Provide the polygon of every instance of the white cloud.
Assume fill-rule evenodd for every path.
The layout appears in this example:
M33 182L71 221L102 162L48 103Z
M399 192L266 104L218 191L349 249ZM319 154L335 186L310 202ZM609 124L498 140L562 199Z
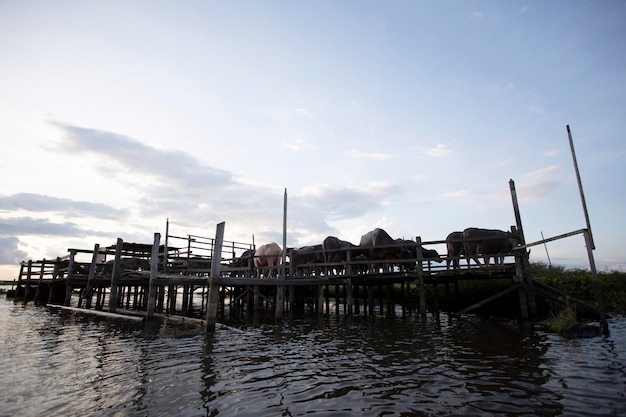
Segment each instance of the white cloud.
M284 147L292 151L297 152L306 149L311 148L311 146L306 143L307 142L301 139L298 139L294 142L286 142L284 141L280 144Z
M302 116L307 117L311 117L312 115L310 111L305 108L298 108L293 112L295 113Z
M561 167L558 165L552 165L524 174L521 182L518 188L521 198L533 201L542 199L550 195L561 186L561 182L556 178L555 173Z
M346 156L356 159L367 159L382 160L386 160L391 159L397 156L392 154L378 153L368 153L355 150L351 150L346 152Z
M441 193L435 196L436 201L437 200L447 200L464 198L470 195L470 194L469 190L468 190L462 189L464 190L458 190L447 192Z
M560 153L556 150L549 150L544 153L544 156L549 157L554 157L558 155Z
M432 148L422 151L421 153L428 156L437 157L443 157L447 156L451 154L451 150L445 145L441 144L437 144L434 148Z

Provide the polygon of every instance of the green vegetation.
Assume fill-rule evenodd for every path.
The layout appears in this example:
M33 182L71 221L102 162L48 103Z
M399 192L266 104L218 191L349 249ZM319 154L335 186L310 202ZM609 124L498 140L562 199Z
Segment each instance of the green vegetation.
M575 309L568 305L567 305L556 313L552 313L551 317L546 323L547 328L555 332L560 332L564 330L570 329L579 324Z
M552 287L565 293L569 296L573 297L593 306L597 306L596 296L592 274L590 270L576 269L570 269L560 266L554 266L550 267L543 263L532 263L531 268L534 279ZM626 273L619 271L605 271L598 273L598 279L606 312L612 314L626 314Z

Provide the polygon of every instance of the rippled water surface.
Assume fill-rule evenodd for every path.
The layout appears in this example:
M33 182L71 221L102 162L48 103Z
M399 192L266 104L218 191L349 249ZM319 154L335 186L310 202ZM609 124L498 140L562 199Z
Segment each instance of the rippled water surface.
M0 416L300 416L304 415L367 416L504 415L508 416L605 415L626 415L626 317L615 317L609 321L611 336L571 340L538 331L523 331L517 323L476 317L451 318L444 314L421 320L417 315L389 318L378 316L317 316L312 313L286 319L281 324L218 329L214 335L203 335L196 326L167 323L151 324L98 318L59 310L15 303L2 297L0 303Z

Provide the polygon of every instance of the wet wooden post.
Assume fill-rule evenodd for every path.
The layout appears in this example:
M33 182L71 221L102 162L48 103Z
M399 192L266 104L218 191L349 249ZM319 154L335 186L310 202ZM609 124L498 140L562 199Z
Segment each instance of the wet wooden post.
M54 301L56 293L56 282L58 278L59 272L59 264L62 258L58 257L57 257L55 261L53 271L52 278L52 282L51 282L47 301L48 303L52 303Z
M214 332L215 330L219 305L219 293L220 285L216 282L221 272L221 263L223 240L224 236L225 222L222 222L217 225L214 246L214 250L211 265L211 270L209 278L209 290L205 322L205 332Z
M425 285L424 282L423 259L423 255L421 250L418 249L421 247L421 237L417 235L416 239L417 251L417 267L418 277L419 295L420 313L422 317L426 317Z
M594 259L593 254L593 242L591 234L589 230L585 229L584 232L585 241L593 279L597 302L597 307L600 318L602 330L605 335L609 334L608 324L604 307L602 294L601 291Z
M513 279L515 284L516 283L522 284L518 291L520 307L520 311L522 320L529 320L529 315L527 293L524 283L524 266L522 258L524 255L522 252L518 251L515 255L516 274ZM514 246L516 246L520 243L519 240L519 235L515 226L511 226L511 232L514 237Z
M74 266L75 260L76 250L70 250L66 282L66 293L64 303L65 306L69 306L71 302L71 297L73 288L74 274Z
M28 300L30 293L30 287L31 277L33 260L28 260L26 280L24 284L24 302L26 303Z
M150 273L148 293L147 312L147 317L151 319L154 315L156 307L157 286L158 272L158 258L160 242L160 233L156 232L158 233L154 233L154 241L152 251L150 269Z
M121 238L117 238L116 245L116 249L112 272L111 277L111 281L109 301L109 312L115 313L117 308L118 302L118 281L120 277L120 268L121 254L123 245L123 241Z
M354 311L354 299L353 288L351 278L354 269L351 263L351 249L347 247L346 252L346 263L344 269L344 273L347 278L346 285L346 301L348 314L352 314Z
M92 259L90 266L87 284L81 293L79 298L78 307L80 308L82 304L82 300L85 299L85 308L91 308L91 303L93 292L93 288L96 284L96 266L99 256L99 244L95 244L93 252Z
M35 293L34 300L36 304L38 302L41 292L41 288L45 271L46 258L45 260L45 257L42 261L40 269L38 281Z
M519 258L521 262L522 271L521 269L521 282L522 286L519 290L526 293L525 296L529 311L530 316L534 317L537 313L537 309L532 275L528 258L528 252L524 249ZM522 224L521 216L514 181L510 179L509 183L516 222L518 241L519 245L526 245ZM518 258L516 255L516 263Z

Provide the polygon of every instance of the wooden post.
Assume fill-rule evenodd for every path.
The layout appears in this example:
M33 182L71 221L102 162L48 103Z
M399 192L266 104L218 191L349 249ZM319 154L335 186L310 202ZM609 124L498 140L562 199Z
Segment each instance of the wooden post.
M118 303L118 281L120 277L120 272L121 254L123 245L123 241L121 238L117 238L115 255L111 277L111 282L109 300L109 312L115 313Z
M528 302L527 293L527 288L525 285L523 255L524 257L524 252L517 251L515 256L516 274L513 279L514 285L521 284L518 291L520 307L520 311L522 320L529 320ZM515 226L511 226L511 231L514 237L514 244L517 245L519 244L520 235L518 234Z
M417 269L418 275L419 295L420 313L422 317L426 317L426 311L425 288L424 280L423 261L423 255L421 249L421 237L417 235L416 239L417 251Z
M160 233L156 232L158 233L154 233L154 241L152 251L150 269L150 273L148 293L147 312L147 317L152 318L155 314L157 290L158 258L160 242Z
M535 317L537 313L537 309L531 269L527 252L524 248L518 259L521 261L521 273L520 277L522 286L519 290L527 293L522 297L520 294L520 301L524 298L528 304L528 309L531 317ZM518 202L514 181L510 179L509 183L516 222L518 243L521 245L526 245ZM517 265L518 256L516 256L516 263ZM521 312L524 313L525 309L524 307Z
M286 240L287 218L287 190L285 187L284 194L284 200L283 223L283 236L282 259L280 271L280 280L285 280L286 276L286 270L285 266L286 262ZM284 297L284 286L278 285L276 288L275 319L279 320L283 317L284 309L283 301Z
M168 252L168 248L169 226L169 218L167 218L166 221L165 237L164 248L163 258L162 269L163 273L167 273Z
M205 324L205 332L215 332L219 302L219 294L220 284L212 282L221 274L221 261L223 240L224 236L225 222L220 222L216 228L216 233L214 251L211 263L211 270L209 280L209 290L206 315Z
M41 293L41 288L43 280L45 269L45 264L46 262L45 257L42 261L40 269L39 277L35 294L34 298L34 302L37 303Z
M588 256L593 279L594 283L594 287L598 306L597 307L600 318L603 334L608 335L609 333L609 329L603 302L603 299L599 283L595 262L593 255L593 243L590 231L586 230L585 229L584 234Z
M32 269L32 265L33 261L29 259L28 263L26 280L24 286L24 302L25 304L28 300L30 291L30 286Z
M575 153L573 141L569 125L566 125L567 129L570 147L574 165L578 186L583 209L585 219L589 236L589 247L593 250L595 250L595 246L591 229L589 217L584 194L582 184Z
M96 284L96 266L99 256L99 244L95 244L92 256L92 260L90 266L87 284L81 293L79 298L78 307L80 308L82 304L82 300L86 299L85 307L89 309L91 306L91 301L93 293L93 289Z
M67 275L66 282L66 293L64 303L65 306L69 306L71 302L71 297L73 288L73 284L74 276L73 278L74 271L74 267L76 251L74 250L70 250L70 255L69 255Z

